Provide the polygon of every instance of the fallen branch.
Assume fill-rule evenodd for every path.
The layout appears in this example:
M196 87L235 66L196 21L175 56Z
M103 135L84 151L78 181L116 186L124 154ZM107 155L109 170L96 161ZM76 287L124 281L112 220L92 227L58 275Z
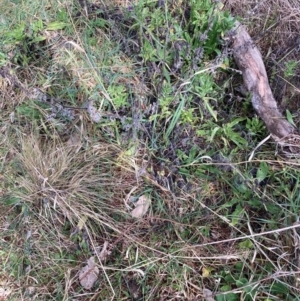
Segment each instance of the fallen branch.
M230 31L228 35L232 43L233 55L238 67L242 73L245 87L250 92L252 105L257 113L264 122L272 137L275 141L283 145L292 146L299 145L298 140L298 130L286 120L280 112L276 101L270 88L266 71L261 55L244 26L237 22L234 30ZM289 149L294 152L291 148Z

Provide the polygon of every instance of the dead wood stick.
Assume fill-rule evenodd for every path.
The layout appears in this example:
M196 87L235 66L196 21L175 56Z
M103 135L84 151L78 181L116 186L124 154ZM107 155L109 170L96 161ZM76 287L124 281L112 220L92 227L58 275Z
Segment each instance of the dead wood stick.
M287 121L280 112L276 101L270 88L266 71L261 55L244 26L237 22L236 27L231 33L233 33L230 37L232 41L233 55L238 67L241 71L243 76L244 85L251 95L251 101L254 108L257 113L265 123L267 128L271 134L275 141L279 142L298 133L297 132L296 128Z

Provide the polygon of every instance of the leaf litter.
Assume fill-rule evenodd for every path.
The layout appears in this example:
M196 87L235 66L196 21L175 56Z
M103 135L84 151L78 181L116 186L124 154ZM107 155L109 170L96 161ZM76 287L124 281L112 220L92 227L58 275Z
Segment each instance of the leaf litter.
M92 257L91 256L87 261L87 265L82 268L79 273L79 279L81 286L88 290L90 290L93 286L97 280L99 275L99 268L96 266L93 255Z
M94 285L98 278L100 272L95 262L94 255L87 260L87 264L80 270L79 275L79 279L81 286L88 290L90 290ZM97 258L102 262L104 262L105 261L107 256L111 254L111 253L108 249L109 244L106 240L103 245L102 250L96 254Z
M151 199L145 195L142 195L134 205L135 205L135 207L131 212L131 216L135 218L140 218L144 216L148 210L150 206L151 202Z

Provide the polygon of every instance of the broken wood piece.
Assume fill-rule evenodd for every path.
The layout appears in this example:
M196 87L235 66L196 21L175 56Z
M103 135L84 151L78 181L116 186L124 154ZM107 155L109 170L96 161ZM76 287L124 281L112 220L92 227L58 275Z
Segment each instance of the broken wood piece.
M261 54L248 33L245 27L238 22L237 21L234 30L230 31L228 35L232 42L233 55L238 67L242 73L245 87L250 92L252 105L257 113L264 122L272 137L278 143L286 145L288 141L290 145L292 140L293 145L297 144L294 138L299 135L296 128L286 120L279 110L277 103L270 88L266 71Z

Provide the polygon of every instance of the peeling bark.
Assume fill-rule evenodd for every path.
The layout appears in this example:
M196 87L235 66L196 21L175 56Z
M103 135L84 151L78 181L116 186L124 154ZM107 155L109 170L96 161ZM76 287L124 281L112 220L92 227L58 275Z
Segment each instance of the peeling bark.
M232 42L233 55L238 67L242 73L245 87L250 92L252 105L257 113L265 123L267 128L276 142L284 141L287 138L295 137L298 132L297 129L286 120L279 110L277 103L270 88L266 71L261 55L244 26L237 22L236 24L236 28L229 33L229 37Z

